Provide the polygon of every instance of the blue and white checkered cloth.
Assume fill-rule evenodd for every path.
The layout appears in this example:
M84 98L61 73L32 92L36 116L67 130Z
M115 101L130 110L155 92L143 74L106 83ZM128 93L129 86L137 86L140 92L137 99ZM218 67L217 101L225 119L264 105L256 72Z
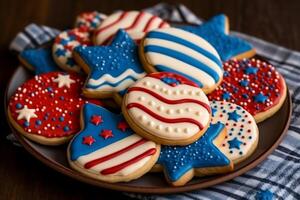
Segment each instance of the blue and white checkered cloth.
M235 32L230 33L248 41L254 46L258 54L264 57L276 66L277 70L283 75L289 88L293 104L293 113L290 126L286 137L278 147L266 160L250 171L230 181L208 188L185 193L166 195L157 195L125 194L129 196L140 199L159 199L163 200L172 199L182 199L186 200L195 199L212 199L216 200L235 199L280 199L284 200L295 199L300 199L300 52L296 52L267 42L254 37ZM18 52L28 48L35 48L51 40L58 32L58 30L43 26L39 26L32 24L25 28L24 32L19 33L10 46L11 49ZM203 21L196 16L188 9L183 5L159 4L153 7L144 9L172 22L181 22L199 24Z

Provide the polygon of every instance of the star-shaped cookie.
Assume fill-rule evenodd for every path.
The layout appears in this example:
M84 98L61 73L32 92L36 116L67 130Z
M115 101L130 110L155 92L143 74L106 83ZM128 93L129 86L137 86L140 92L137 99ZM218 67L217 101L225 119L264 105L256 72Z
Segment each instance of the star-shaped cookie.
M231 161L220 151L216 145L217 141L222 141L224 137L224 132L226 136L225 125L221 123L217 123L215 124L211 124L207 131L200 139L193 143L189 145L185 146L162 146L160 156L157 162L158 165L155 167L162 167L168 182L175 186L183 185L190 180L195 176L211 175L217 173L224 173L233 170L233 165Z
M55 71L60 71L60 70L57 65L54 61L52 57L51 49L43 48L39 48L41 49L31 49L22 51L19 55L19 59L22 64L29 69L34 71L36 75L38 75L44 73Z
M191 32L202 37L206 40L216 49L220 56L222 61L226 61L233 57L238 59L243 58L247 58L252 57L255 53L255 51L251 44L241 39L231 35L229 35L229 22L227 16L223 14L215 16L206 22L200 25L196 26L184 26L180 28Z
M138 57L138 48L135 43L124 30L119 30L116 35L110 46L89 46L91 47L82 46L75 48L75 58L78 62L89 75L84 88L83 89L83 95L90 97L97 97L102 98L111 97L113 93L118 93L123 94L127 87L134 83L137 79L142 78L145 74Z
M129 181L138 178L150 170L156 162L158 158L160 150L160 145L145 139L134 133L129 127L122 130L119 127L120 124L125 124L125 118L120 114L116 114L102 107L92 104L84 104L82 112L81 119L83 123L82 131L77 134L71 142L68 149L68 159L71 166L76 170L89 176L103 181L110 182ZM96 125L90 119L96 116L101 117L102 123Z

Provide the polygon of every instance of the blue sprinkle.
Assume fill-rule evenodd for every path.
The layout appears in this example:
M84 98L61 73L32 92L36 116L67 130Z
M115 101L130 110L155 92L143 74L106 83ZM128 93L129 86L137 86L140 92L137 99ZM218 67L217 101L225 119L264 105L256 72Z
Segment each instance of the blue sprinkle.
M16 107L17 109L21 109L23 107L22 104L18 103L17 102Z
M53 91L52 87L49 87L47 88L48 92L52 92Z
M40 120L36 120L35 124L37 125L41 125L42 123L42 121Z
M64 117L59 117L59 121L62 122L64 121Z
M30 125L31 124L27 121L26 121L22 124L26 127L29 127Z
M66 132L70 130L68 126L66 126L62 129Z

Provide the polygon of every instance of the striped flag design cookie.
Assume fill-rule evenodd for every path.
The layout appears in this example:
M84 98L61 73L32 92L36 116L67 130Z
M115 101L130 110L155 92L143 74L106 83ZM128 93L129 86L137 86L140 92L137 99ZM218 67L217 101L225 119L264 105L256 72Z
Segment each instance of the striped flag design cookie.
M161 28L165 28L170 26L169 24L158 17L146 12L132 11L122 11L113 14L107 17L103 22L96 30L94 36L94 40L95 44L102 45L108 44L111 40L116 32L120 29L125 29L128 34L136 41L139 42L143 37L145 33L151 30Z
M200 137L205 131L210 123L211 111L207 97L197 85L191 81L177 74L164 72L163 72L149 74L138 81L128 89L123 101L122 110L126 119L134 130L139 134L160 144L173 145L184 145L192 143Z
M211 93L220 83L223 76L223 72L222 63L218 54L214 47L201 37L187 31L176 28L166 28L164 29L154 30L147 33L144 39L142 40L139 51L141 60L144 65L146 71L150 72L163 71L172 72L180 74L191 80L204 90L205 93Z
M81 118L83 126L81 132L74 137L69 146L68 151L68 159L71 166L76 170L90 177L108 182L116 182L129 181L138 178L150 170L157 160L160 152L160 146L135 134L129 127L122 115L115 114L102 107L91 104L86 104L83 108Z

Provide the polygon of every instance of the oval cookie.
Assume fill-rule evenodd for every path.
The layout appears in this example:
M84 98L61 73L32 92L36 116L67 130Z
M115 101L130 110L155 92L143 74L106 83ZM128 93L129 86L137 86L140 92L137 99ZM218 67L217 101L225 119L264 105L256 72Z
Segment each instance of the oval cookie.
M60 72L52 72L36 76L20 86L10 99L8 109L9 118L13 126L21 133L28 138L39 143L49 145L58 145L66 142L76 133L80 130L79 123L79 119L80 109L82 105L90 101L100 104L102 103L97 100L91 100L81 97L81 88L84 82L84 77L74 74L67 74Z
M96 30L94 36L94 43L98 45L105 45L109 43L113 37L116 32L120 29L124 29L130 36L134 40L138 42L142 39L145 33L151 30L161 28L169 27L170 25L164 21L160 18L149 13L141 11L142 12L136 11L122 11L113 14L107 17L103 22Z
M81 118L83 126L81 132L77 134L71 142L68 149L68 159L71 166L76 170L90 177L108 182L126 182L138 178L150 170L157 160L160 152L160 146L135 134L129 127L125 121L122 115L118 115L111 112L102 107L91 104L85 104L83 108Z
M202 88L205 93L209 93L215 89L218 86L222 79L223 74L222 63L218 54L214 47L201 37L187 31L176 28L166 28L164 29L154 30L147 33L140 46L140 54L141 60L147 72L152 72L159 71L174 72L180 74L193 81L200 87Z
M184 145L192 143L200 137L205 131L210 123L211 111L207 97L197 85L191 81L179 75L172 73L160 72L149 74L138 81L130 87L124 97L122 108L123 113L126 119L135 132L160 144L173 145Z
M224 100L241 106L252 115L253 115L257 123L262 121L273 115L275 113L281 108L286 96L286 85L283 78L276 70L274 66L264 61L252 58L253 59L231 60L224 63L224 75L222 83L215 91L208 95L208 99L219 101Z
M70 72L80 72L80 68L77 64L73 58L73 54L72 52L75 47L80 46L88 46L92 44L90 38L90 34L87 27L82 27L80 28L76 28L74 29L61 32L55 39L52 49L52 51L53 57L58 66L62 68L64 70Z
M240 106L232 103L219 101L211 101L212 117L212 123L216 123L220 122L225 124L227 131L227 135L222 143L219 148L226 156L236 164L246 159L253 153L257 146L259 139L259 133L258 128L252 115Z

